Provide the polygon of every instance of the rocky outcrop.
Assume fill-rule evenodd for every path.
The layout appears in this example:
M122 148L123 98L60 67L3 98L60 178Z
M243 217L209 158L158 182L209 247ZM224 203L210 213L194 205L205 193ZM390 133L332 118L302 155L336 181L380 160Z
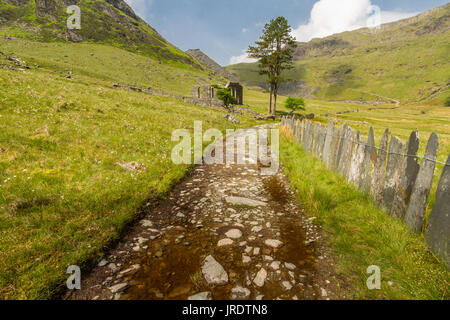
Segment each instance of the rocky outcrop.
M237 78L226 70L199 49L191 49L186 51L186 53L211 70L217 75L220 75L231 81L237 82Z

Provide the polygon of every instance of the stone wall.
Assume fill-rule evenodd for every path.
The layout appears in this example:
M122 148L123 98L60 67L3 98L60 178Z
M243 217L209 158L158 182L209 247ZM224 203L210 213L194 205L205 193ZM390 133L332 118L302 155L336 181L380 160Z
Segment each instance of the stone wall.
M363 192L371 195L374 200L390 214L402 220L416 233L424 232L428 244L431 251L440 257L450 266L449 244L450 240L450 156L446 163L437 190L436 201L428 220L428 226L425 226L425 217L427 202L432 185L439 143L438 136L433 132L428 141L425 155L419 164L420 158L417 154L419 147L419 132L414 130L406 144L395 136L389 137L389 129L386 130L379 147L375 147L374 128L370 128L367 141L361 140L361 134L345 124L339 130L331 120L328 127L318 124L314 125L310 120L297 120L285 117L282 120L282 125L291 129L295 141L307 151L323 161L330 169L341 174L350 182Z

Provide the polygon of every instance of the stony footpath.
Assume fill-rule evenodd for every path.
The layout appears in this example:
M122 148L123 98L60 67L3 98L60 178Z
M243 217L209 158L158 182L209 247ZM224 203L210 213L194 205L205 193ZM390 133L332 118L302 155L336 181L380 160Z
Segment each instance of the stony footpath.
M149 207L147 216L134 227L121 242L82 283L82 290L68 293L66 299L178 299L201 300L218 299L222 300L303 299L326 299L345 298L339 294L331 256L319 229L314 223L316 217L308 217L297 203L286 179L280 170L275 176L262 176L258 164L245 165L198 165L191 176L175 188L169 198L154 208Z

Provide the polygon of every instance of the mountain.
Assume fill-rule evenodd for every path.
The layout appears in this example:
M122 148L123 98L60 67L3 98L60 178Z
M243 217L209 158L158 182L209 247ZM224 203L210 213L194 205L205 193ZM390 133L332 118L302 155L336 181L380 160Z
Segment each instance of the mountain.
M155 58L193 66L197 68L201 68L196 61L163 38L157 31L136 15L132 9L122 0L99 0L95 1L83 0L0 0L0 35L44 41L93 42L111 45ZM68 30L66 22L69 16L66 12L66 8L71 5L78 5L81 10L81 30Z
M208 68L212 70L213 70L216 75L220 75L231 81L235 81L237 80L236 76L235 76L230 73L224 68L222 67L199 49L191 49L186 51L186 53Z
M383 25L377 31L366 28L334 35L320 39L314 39L307 43L299 43L295 55L295 68L284 75L294 81L283 84L280 92L284 95L315 97L330 100L365 100L370 101L389 98L399 100L403 103L418 102L443 103L449 91L450 79L450 66L449 62L450 50L450 3L411 18ZM225 67L228 71L238 76L244 84L266 88L264 78L259 75L257 63L249 64L244 63Z

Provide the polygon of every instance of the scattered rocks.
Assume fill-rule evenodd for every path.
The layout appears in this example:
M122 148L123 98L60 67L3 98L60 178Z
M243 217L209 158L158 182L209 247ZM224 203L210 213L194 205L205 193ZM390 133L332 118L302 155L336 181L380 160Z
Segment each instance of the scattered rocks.
M215 260L213 256L209 255L204 261L202 267L202 272L205 279L209 285L223 285L227 283L228 283L228 275L224 268Z

